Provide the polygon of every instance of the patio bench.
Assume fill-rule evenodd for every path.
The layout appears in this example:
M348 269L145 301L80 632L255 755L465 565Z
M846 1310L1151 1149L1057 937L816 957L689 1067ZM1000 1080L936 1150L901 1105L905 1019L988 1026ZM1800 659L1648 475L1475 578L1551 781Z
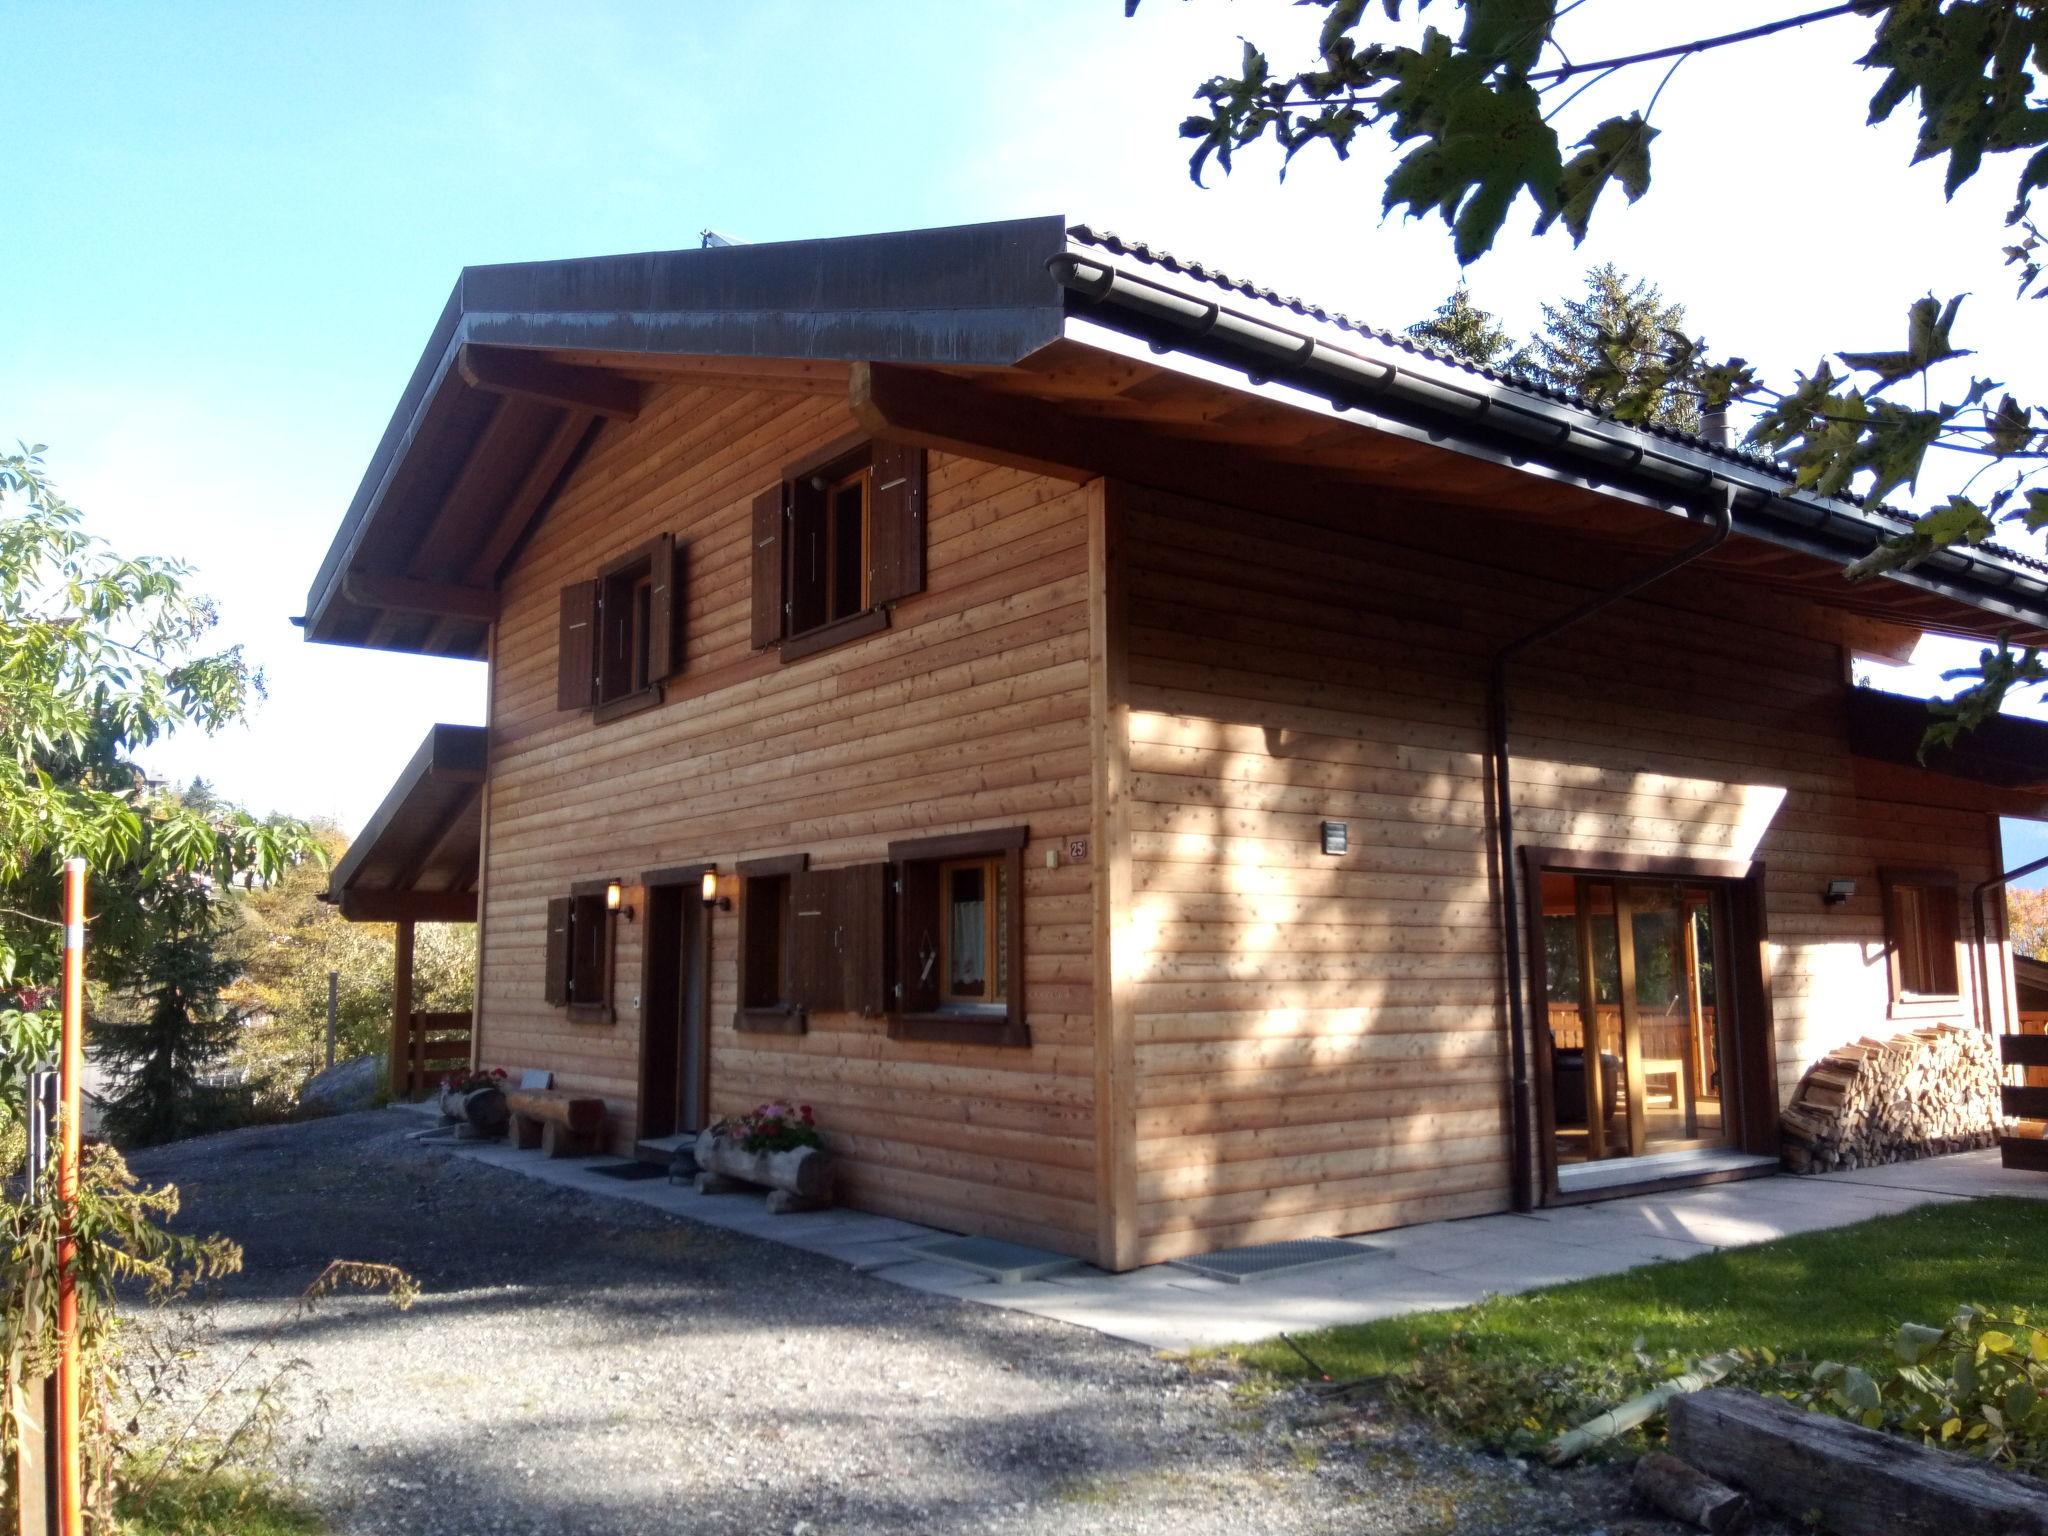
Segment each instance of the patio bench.
M547 1158L593 1154L598 1150L606 1114L604 1099L555 1089L509 1091L505 1097L510 1117L509 1132L512 1145L521 1150L538 1147Z

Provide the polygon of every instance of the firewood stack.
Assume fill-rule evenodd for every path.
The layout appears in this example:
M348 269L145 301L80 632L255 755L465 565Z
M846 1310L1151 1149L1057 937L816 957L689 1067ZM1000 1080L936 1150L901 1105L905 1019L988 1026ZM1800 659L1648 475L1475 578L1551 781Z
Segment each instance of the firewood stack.
M1995 1145L1999 1132L2001 1071L1992 1041L1982 1031L1943 1024L1914 1030L1883 1040L1867 1037L1831 1051L1808 1071L1781 1117L1783 1162L1789 1173L1823 1172L1884 1164Z

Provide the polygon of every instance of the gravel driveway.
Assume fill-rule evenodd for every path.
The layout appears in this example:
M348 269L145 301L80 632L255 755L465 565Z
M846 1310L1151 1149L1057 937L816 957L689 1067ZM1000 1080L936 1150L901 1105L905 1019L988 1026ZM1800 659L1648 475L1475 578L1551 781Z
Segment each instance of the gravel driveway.
M638 1204L582 1196L405 1140L417 1118L375 1112L234 1133L137 1154L132 1165L147 1182L179 1185L187 1229L223 1232L245 1245L247 1269L223 1288L205 1364L230 1362L334 1256L394 1263L416 1275L425 1293L407 1314L371 1298L334 1299L289 1326L277 1348L307 1362L292 1387L292 1480L341 1532L652 1535L656 1533L1061 1532L1282 1533L1664 1531L1632 1520L1618 1475L1598 1469L1557 1476L1458 1451L1391 1415L1265 1392L1212 1364L1167 1359L1063 1324L905 1290L820 1257L672 1218Z

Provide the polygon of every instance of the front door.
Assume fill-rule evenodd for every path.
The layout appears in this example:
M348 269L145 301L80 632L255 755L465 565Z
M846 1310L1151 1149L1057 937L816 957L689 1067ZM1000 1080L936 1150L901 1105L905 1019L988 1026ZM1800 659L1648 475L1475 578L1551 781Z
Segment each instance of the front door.
M1564 1164L1724 1147L1735 1142L1733 1042L1735 1021L1727 984L1731 903L1728 883L1543 873L1544 970L1549 1030L1551 1132L1557 1162Z
M646 966L642 1013L641 1080L639 1139L645 1141L702 1130L707 1118L709 1098L709 1057L706 1025L707 915L694 881L687 883L651 884L647 887L645 922Z

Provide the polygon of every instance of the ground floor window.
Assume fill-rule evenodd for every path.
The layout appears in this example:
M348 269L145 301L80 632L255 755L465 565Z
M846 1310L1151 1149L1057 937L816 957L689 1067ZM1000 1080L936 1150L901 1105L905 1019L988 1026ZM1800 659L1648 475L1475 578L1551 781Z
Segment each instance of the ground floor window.
M1023 1000L1022 852L1029 835L1025 827L896 842L888 851L895 870L895 1007L889 1017L893 1038L1013 1045L1029 1043Z
M1924 870L1887 870L1882 872L1890 985L1893 1003L1955 1003L1960 997L1958 879L1952 871Z

